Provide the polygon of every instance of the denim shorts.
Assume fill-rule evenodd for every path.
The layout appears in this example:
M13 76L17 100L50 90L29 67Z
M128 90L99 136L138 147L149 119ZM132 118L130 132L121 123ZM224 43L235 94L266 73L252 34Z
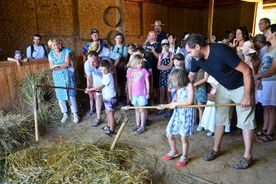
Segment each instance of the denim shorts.
M110 99L103 99L104 104L106 112L107 111L113 111L114 113L115 109L116 103L117 102L116 97L114 97Z
M132 98L132 102L131 100L132 105L137 106L144 106L148 104L148 100L147 100L146 96L142 96L141 94L141 96L133 95Z

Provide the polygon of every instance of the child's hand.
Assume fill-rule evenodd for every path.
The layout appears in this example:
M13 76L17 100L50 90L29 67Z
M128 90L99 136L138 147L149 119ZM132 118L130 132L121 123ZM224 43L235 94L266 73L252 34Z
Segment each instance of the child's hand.
M151 46L151 51L154 52L155 52L155 47Z
M157 109L161 110L165 109L167 105L165 104L159 104L157 107Z
M170 105L169 108L171 109L175 109L176 105L176 104L172 102L173 103L168 104Z
M177 92L176 91L176 88L172 88L171 91L173 93Z
M146 97L148 100L150 98L150 94L147 94Z
M172 100L172 102L176 102L178 100L176 94Z

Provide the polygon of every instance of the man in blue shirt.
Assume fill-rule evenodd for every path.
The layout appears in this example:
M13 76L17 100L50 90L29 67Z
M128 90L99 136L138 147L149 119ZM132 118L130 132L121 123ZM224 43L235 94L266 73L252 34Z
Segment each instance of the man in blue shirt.
M250 69L237 55L231 48L226 45L217 43L211 44L207 44L202 36L198 34L190 34L185 43L185 47L189 55L193 57L191 64L191 71L189 74L190 81L194 83L196 76L196 72L201 68L215 78L219 83L216 95L216 104L237 103L241 103L236 108L238 122L237 123L238 128L242 129L242 131L245 147L245 151L243 156L240 161L233 165L234 168L239 169L245 169L250 167L253 158L252 155L252 144L255 125L255 117L254 119L255 107L254 102L252 74ZM229 106L221 107L216 108L216 124L214 146L212 150L204 156L204 160L209 161L213 160L221 154L221 143L224 131L224 127L230 120L230 114L231 110Z
M86 55L88 51L88 49L92 42L97 42L103 47L107 47L108 49L108 44L103 40L99 38L100 34L98 30L99 29L93 28L91 31L91 40L90 40L87 42L85 44L82 49L83 59L83 61L86 61L87 57Z

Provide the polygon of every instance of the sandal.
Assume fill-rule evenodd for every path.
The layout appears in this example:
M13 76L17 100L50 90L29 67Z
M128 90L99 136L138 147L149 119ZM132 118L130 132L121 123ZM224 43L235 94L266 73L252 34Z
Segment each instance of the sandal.
M105 134L112 137L113 134L115 134L115 132L116 131L112 130L109 129L105 131Z
M136 125L132 128L132 132L133 130L134 132L138 130L140 127L141 126Z
M252 159L248 159L244 157L242 158L237 162L239 163L233 164L233 168L238 169L246 169L250 167L252 163Z
M106 131L110 129L111 128L107 125L101 128L105 131Z
M261 142L270 142L274 140L273 135L271 134L267 135L258 136L258 141Z
M166 160L170 160L179 156L180 155L176 152L170 151L170 152L162 156L163 160L168 161Z
M187 162L188 162L188 158L186 156L182 155L179 160L176 164L177 167L181 167L186 166Z
M263 130L259 130L256 134L258 136L262 136L266 135L266 131L268 130L264 129L261 129Z
M136 131L137 134L141 134L145 132L147 130L145 128L139 127Z
M99 126L102 121L100 120L102 119L97 119L93 124L92 122L92 126L95 127Z
M211 161L215 159L219 156L223 154L219 151L215 151L212 149L211 151L204 155L203 159L206 161Z

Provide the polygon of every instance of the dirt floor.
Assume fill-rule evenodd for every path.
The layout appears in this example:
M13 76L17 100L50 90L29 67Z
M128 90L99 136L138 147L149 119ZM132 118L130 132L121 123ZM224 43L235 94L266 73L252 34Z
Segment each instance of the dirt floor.
M142 148L144 151L140 153L141 163L145 165L149 170L153 183L160 184L201 183L221 183L260 184L276 184L275 176L276 164L276 142L263 143L259 143L254 140L254 164L250 169L244 170L238 170L231 168L232 163L240 159L243 153L243 141L240 131L237 130L223 137L223 155L213 161L209 162L204 161L202 157L206 152L212 148L214 138L206 136L206 132L197 132L191 136L189 154L190 160L187 166L180 168L175 167L176 159L168 161L162 161L162 155L169 151L169 146L165 134L165 130L169 119L163 117L150 114L151 125L147 127L147 131L141 135L137 135L130 130L135 121L134 115L134 111L128 111L129 121L118 143L125 143L133 146ZM111 144L115 136L111 137L104 134L102 127L107 123L103 123L98 127L92 127L91 122L97 118L93 115L89 117L84 116L79 124L69 123L63 127L48 129L45 135L43 135L40 144L49 143L54 140L60 138L65 139L76 139L82 141L107 141ZM118 119L122 113L118 110L115 116ZM178 142L178 148L181 149L180 139ZM103 111L101 117L105 117Z

